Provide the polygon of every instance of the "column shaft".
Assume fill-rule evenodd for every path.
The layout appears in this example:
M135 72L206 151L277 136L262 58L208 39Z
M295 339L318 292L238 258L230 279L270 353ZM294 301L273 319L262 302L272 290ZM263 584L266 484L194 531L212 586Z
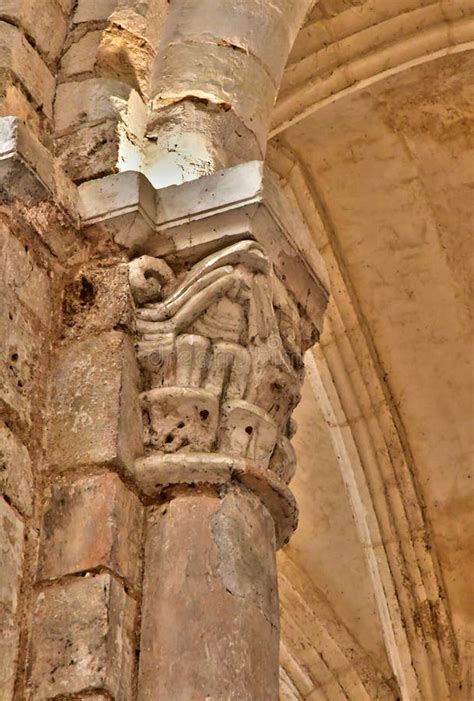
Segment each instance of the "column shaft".
M278 607L273 520L256 496L235 485L219 495L215 490L197 489L179 493L165 506L153 508L148 515L139 688L139 701L193 701L239 699L273 701L278 698L278 656L279 652Z

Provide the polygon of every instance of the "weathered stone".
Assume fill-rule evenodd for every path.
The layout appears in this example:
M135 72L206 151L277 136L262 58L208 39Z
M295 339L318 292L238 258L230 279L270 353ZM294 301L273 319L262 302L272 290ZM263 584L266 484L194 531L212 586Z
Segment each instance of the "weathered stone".
M91 126L84 126L55 140L55 145L58 161L66 174L74 181L81 181L117 172L118 168L120 144L119 134L116 123L112 120L108 120Z
M83 81L63 83L57 87L55 105L55 122L57 133L62 134L70 130L75 130L87 124L92 125L107 119L119 118L119 110L112 98L117 98L123 101L127 100L131 89L118 81L105 79L91 78Z
M57 0L58 3L61 8L66 15L68 15L76 3L76 0Z
M97 51L103 31L96 30L87 33L80 37L77 42L73 43L63 56L61 62L61 71L60 78L69 78L80 74L92 72L95 64Z
M97 576L80 578L65 584L51 587L39 594L34 605L29 667L30 673L29 698L40 701L63 694L73 694L88 690L107 691L116 701L128 701L131 697L131 677L134 658L133 630L136 606L135 601L125 593L121 584L108 574L102 574Z
M22 574L23 558L23 524L4 499L0 498L0 658L2 662L0 666L0 699L8 701L13 698L13 687L15 675L15 668L18 649L18 626L16 618Z
M30 424L32 407L32 395L37 388L39 380L44 369L41 364L42 349L45 337L12 294L7 289L0 310L0 412L14 419L18 419L25 425Z
M10 20L22 27L27 35L32 37L39 50L51 60L56 59L61 51L65 39L67 26L64 15L55 0L0 0L0 12L1 16ZM55 31L50 31L53 26Z
M2 621L4 616L13 615L17 612L19 589L21 580L23 556L23 523L4 499L0 499L0 515L2 527L0 531L2 560L2 566L0 570L0 594Z
M0 698L4 701L12 701L14 697L14 688L19 650L19 629L17 625L4 626L0 624L0 658L3 662L0 666Z
M104 261L98 266L94 264L83 266L79 269L73 281L65 287L63 303L63 320L65 327L63 332L65 337L93 334L103 331L112 330L117 327L132 329L134 320L133 315L133 303L128 280L128 265L120 260L112 259L108 261Z
M5 74L2 77L0 88L0 118L14 116L20 118L34 133L38 137L42 129L41 122L41 118L29 100L24 89L20 86L15 84L14 78Z
M180 44L171 44L160 58L159 80L154 88L153 110L159 112L160 104L166 104L166 100L177 101L191 95L233 109L244 125L253 132L264 150L269 121L276 91L275 85L261 64L250 55L240 51L234 51L231 47L214 44L206 44L205 54L201 45L189 42ZM226 65L226 73L222 74L220 69L221 65ZM228 80L227 75L233 76L232 82ZM258 90L253 89L258 84Z
M18 117L12 116L0 118L0 151L3 168L3 182L8 202L15 198L15 208L21 212L22 218L28 222L34 230L41 229L46 215L47 225L56 230L61 230L66 240L71 237L71 229L77 222L76 208L77 192L72 183L57 166L50 152ZM69 232L63 231L69 226ZM9 177L9 171L13 177Z
M52 465L61 470L80 465L105 464L128 468L142 451L142 435L141 414L138 396L138 378L133 350L127 337L116 331L71 343L58 351L54 366L52 386L51 417L49 429L49 456Z
M4 282L23 304L28 307L45 326L49 326L51 317L51 285L47 273L36 264L29 252L29 245L21 243L9 230L4 223L0 221L0 269L4 271Z
M37 106L42 108L47 117L51 117L55 85L54 78L45 64L38 54L31 46L17 28L5 22L0 22L0 71L11 71L25 87L35 101Z
M5 425L0 422L0 493L5 495L17 509L25 515L30 516L32 512L32 501L33 479L30 457L28 451Z
M196 41L203 37L225 46L232 50L241 50L258 57L272 76L275 82L279 81L290 47L291 26L295 13L290 13L286 21L282 21L282 13L285 5L292 4L285 0L269 4L256 0L234 0L231 5L225 0L200 0L198 13L196 10L195 0L188 1L184 0L171 6L169 20L174 25L173 42ZM262 43L262 36L267 38Z
M137 497L127 489L115 474L111 473L84 479L69 486L54 487L42 524L38 578L43 579L59 578L63 575L103 567L107 567L134 586L138 585L140 570L140 554L142 530L142 507Z
M233 488L225 497L198 492L177 497L165 506L154 509L148 515L142 633L138 697L140 701L152 701L158 697L172 700L241 698L274 701L278 696L278 608L273 522L256 497Z
M117 0L79 0L73 19L74 23L76 24L95 21L106 20L117 5Z

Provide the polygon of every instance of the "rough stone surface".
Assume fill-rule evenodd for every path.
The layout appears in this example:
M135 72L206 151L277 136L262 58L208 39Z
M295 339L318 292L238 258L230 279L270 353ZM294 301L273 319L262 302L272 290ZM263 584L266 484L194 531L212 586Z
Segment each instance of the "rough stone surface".
M118 168L120 144L116 121L107 120L98 124L83 126L66 135L56 139L55 144L58 161L64 171L73 181L78 182L116 172Z
M18 609L19 593L22 575L23 557L23 524L4 499L0 498L0 658L2 662L0 666L0 698L7 701L12 698L16 660L18 652L18 642L19 632L16 618Z
M55 123L58 136L69 131L74 131L82 126L96 124L107 119L118 118L118 111L117 106L111 98L118 98L125 101L128 99L130 88L117 81L104 79L91 78L83 81L63 83L57 87L55 103Z
M0 493L4 494L18 510L26 516L31 516L33 496L33 477L30 457L27 449L4 424L0 423Z
M66 33L66 21L63 13L55 0L0 0L0 15L20 25L28 35L32 37L41 52L46 55L48 60L53 60L57 58L62 48ZM50 31L53 26L55 31Z
M117 0L79 0L73 19L74 23L79 24L79 23L106 20L117 5Z
M29 697L32 701L47 699L63 694L72 694L87 690L107 691L116 701L128 701L131 697L131 677L134 658L133 630L136 606L135 601L125 593L121 584L108 574L80 578L64 584L51 587L39 594L34 605L32 634L29 664L30 675L29 686Z
M134 353L128 339L120 332L110 332L70 344L59 351L54 365L53 390L49 436L50 456L51 464L60 470L82 465L111 464L121 467L129 467L141 451L142 431Z
M151 511L148 516L139 689L139 701L151 701L159 697L182 701L205 698L215 701L223 699L255 699L273 701L278 697L278 629L275 624L278 619L273 523L269 515L254 496L233 490L221 500L216 496L196 493L177 497L166 506Z
M45 342L47 338L51 315L51 304L50 281L46 273L35 261L29 251L29 245L20 242L10 231L9 227L1 220L0 225L0 294L3 300L0 310L0 355L2 359L0 366L0 413L5 418L26 425L30 424L32 411L37 411L39 407L31 404L32 397L38 390L44 369L42 364Z
M70 78L76 75L92 72L95 64L97 51L102 35L102 31L96 30L87 33L80 37L64 54L61 60L61 70L60 79Z
M142 530L142 507L137 497L127 489L115 474L106 474L81 480L70 486L55 487L43 518L38 575L38 579L54 579L70 573L81 572L105 566L137 588L140 571L140 554Z
M51 283L46 271L37 265L29 252L29 244L22 243L11 233L6 225L0 222L0 271L3 271L5 284L25 306L29 308L42 323L48 327L51 319Z
M32 407L32 398L38 383L42 370L41 360L45 336L15 297L7 290L0 308L0 356L2 360L0 367L0 413L4 413L7 418L18 420L24 425L28 425L31 421Z
M63 302L62 306L64 327L63 332L64 337L74 337L106 331L119 327L133 330L133 304L128 279L128 265L120 259L111 258L110 260L101 260L100 265L94 262L80 267L72 281L65 286Z
M47 117L51 117L55 83L53 76L39 55L26 40L20 31L12 25L2 21L0 25L0 71L11 71L25 87L32 96L37 106L41 108Z

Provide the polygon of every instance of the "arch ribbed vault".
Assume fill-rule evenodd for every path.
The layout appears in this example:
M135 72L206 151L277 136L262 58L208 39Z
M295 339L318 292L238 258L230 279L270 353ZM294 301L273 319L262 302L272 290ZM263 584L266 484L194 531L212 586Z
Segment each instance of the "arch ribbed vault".
M309 384L298 416L304 428L296 447L302 468L293 485L302 508L300 529L281 560L283 604L282 694L284 699L328 699L397 698L397 682L402 699L469 699L472 692L469 676L473 616L470 589L465 577L472 539L468 505L472 495L469 470L469 347L470 285L473 139L474 9L472 2L322 0L316 5L293 46L273 115L268 163L302 213L328 269L332 297L320 346L308 360L309 379L325 417L306 429L306 411L312 415ZM293 597L318 610L315 600L322 592L333 619L371 659L367 674L380 685L376 691L344 683L341 670L349 669L364 683L357 661L346 657L347 668L332 661L332 643L302 629L311 625ZM344 522L322 462L338 464L353 517ZM316 424L332 438L332 448L314 436ZM351 606L337 573L351 586ZM333 532L342 529L348 541L339 544ZM381 645L386 650L388 661L376 657ZM351 543L355 527L361 552ZM382 671L388 663L396 682ZM329 502L332 506L324 518L320 513ZM319 542L309 523L317 523ZM321 448L315 456L312 440Z
M404 70L436 59L445 55L470 50L474 45L474 8L471 0L380 0L347 2L335 0L320 0L296 40L286 68L272 120L272 135L277 134L324 106Z

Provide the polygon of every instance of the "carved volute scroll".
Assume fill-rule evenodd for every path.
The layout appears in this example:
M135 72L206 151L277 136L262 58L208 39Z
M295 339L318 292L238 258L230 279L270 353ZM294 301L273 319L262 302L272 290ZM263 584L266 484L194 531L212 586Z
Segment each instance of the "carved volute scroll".
M145 256L130 262L130 283L136 306L137 353L144 380L142 399L146 429L146 456L136 462L136 477L145 492L153 494L172 484L205 482L218 483L237 478L259 494L275 517L279 544L288 538L295 525L296 509L287 485L295 472L295 456L290 440L295 430L291 416L299 400L303 374L303 353L310 340L302 337L302 325L298 309L275 274L262 247L253 240L244 240L217 251L186 270L173 269L162 259Z

